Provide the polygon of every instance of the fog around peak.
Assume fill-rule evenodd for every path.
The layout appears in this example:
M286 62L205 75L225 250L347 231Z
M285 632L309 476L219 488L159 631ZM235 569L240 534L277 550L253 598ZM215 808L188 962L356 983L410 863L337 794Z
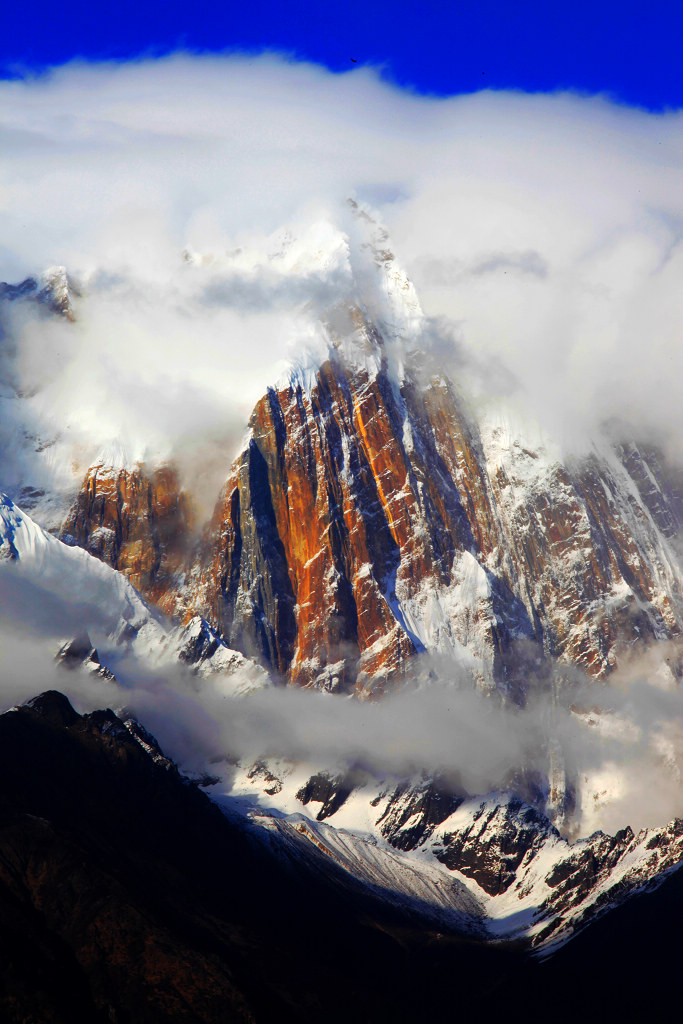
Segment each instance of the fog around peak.
M505 392L565 443L581 445L605 419L625 420L629 429L656 439L678 457L683 424L677 387L681 376L683 190L680 175L682 113L649 114L597 97L487 92L447 99L420 97L387 84L366 67L342 75L273 55L256 58L179 55L120 64L71 63L39 77L1 82L3 150L0 279L16 282L51 265L64 265L81 288L76 324L35 319L22 309L4 315L18 352L12 371L29 400L30 423L16 426L63 443L62 462L89 461L92 446L119 439L137 455L162 458L175 449L189 461L198 444L232 453L239 444L252 405L293 359L321 350L319 311L349 294L348 245L360 256L364 245L347 207L351 196L387 230L386 249L415 285L422 310L421 343L482 402Z
M682 456L683 196L683 113L651 114L592 96L485 92L446 99L417 96L390 85L366 67L342 75L280 57L177 56L118 64L71 63L42 76L0 83L1 280L15 283L62 265L78 286L73 323L24 301L3 303L0 412L0 488L76 486L97 454L113 444L121 458L176 459L208 511L243 437L253 403L291 364L315 360L328 343L320 316L358 290L369 314L381 317L390 343L423 345L430 368L449 371L476 408L505 399L566 445L581 448L606 420L658 441L677 460ZM438 666L429 695L406 688L381 707L287 689L239 702L198 695L184 675L161 678L132 665L126 692L95 693L58 671L21 633L13 612L17 590L3 593L3 658L18 669L3 691L8 702L55 685L92 704L127 703L142 716L172 755L190 763L221 754L335 759L398 775L417 768L469 773L462 784L475 792L504 784L512 767L547 760L548 721L571 769L619 780L621 797L585 818L585 828L659 823L682 811L678 779L681 754L679 694L660 685L646 656L609 692L590 690L585 706L612 701L603 717L616 725L609 736L562 703L554 711L545 698L528 711L495 708L468 685L452 686L455 667ZM58 639L71 620L26 594L23 608ZM393 300L407 295L402 321Z
M611 678L609 687L584 678L576 669L551 667L523 705L500 701L498 694L480 690L468 666L451 657L423 655L403 682L379 703L278 685L239 695L223 686L220 677L194 675L181 664L149 662L120 650L108 639L101 609L81 607L76 594L58 603L52 593L27 579L11 578L7 569L0 573L0 660L5 667L0 692L0 711L52 688L65 693L81 713L109 706L125 717L134 716L156 735L165 753L190 773L228 774L236 758L246 767L265 757L292 762L334 775L352 774L359 784L391 785L438 776L442 784L465 796L508 790L542 804L553 766L565 772L577 804L568 821L573 838L585 837L600 828L611 834L628 824L635 829L662 825L683 812L680 778L683 767L683 697L660 672L665 644L643 651ZM60 644L86 626L104 664L115 668L117 680L99 679L85 670L60 668L53 659Z

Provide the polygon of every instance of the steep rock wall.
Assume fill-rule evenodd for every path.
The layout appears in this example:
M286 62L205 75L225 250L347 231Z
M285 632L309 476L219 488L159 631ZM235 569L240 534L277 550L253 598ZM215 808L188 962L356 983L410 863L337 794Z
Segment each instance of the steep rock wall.
M162 466L148 473L143 466L116 468L98 462L87 473L78 496L62 525L59 538L69 543L78 545L124 574L137 589L166 612L174 612L173 594L177 584L174 575L184 563L191 535L191 515L188 500L181 491L176 471L172 467Z
M654 450L606 443L580 458L564 459L538 438L527 443L504 419L475 421L451 381L440 374L418 385L419 373L391 366L381 333L356 310L353 314L355 359L331 346L329 359L314 373L297 372L284 384L268 390L253 411L247 443L232 467L198 548L191 545L188 507L173 469L112 471L101 465L92 468L61 533L124 572L145 595L184 622L199 612L235 646L300 686L378 694L424 651L452 654L465 661L485 685L500 685L515 698L543 657L559 658L594 676L605 676L638 643L680 639L683 614L681 574L674 544L681 524L681 493Z

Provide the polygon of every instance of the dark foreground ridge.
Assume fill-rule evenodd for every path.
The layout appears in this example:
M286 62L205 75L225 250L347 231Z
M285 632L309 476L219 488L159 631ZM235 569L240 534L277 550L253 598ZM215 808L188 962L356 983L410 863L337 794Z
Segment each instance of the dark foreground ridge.
M139 1024L297 1021L416 1022L476 1015L477 1020L497 1020L515 1007L530 1018L618 1020L627 1010L653 1013L668 1006L678 967L677 921L683 909L683 879L675 873L655 894L638 898L601 920L545 964L530 960L518 952L481 946L456 935L437 934L426 918L406 914L371 896L323 857L292 858L245 832L163 758L146 732L146 748L111 710L79 716L64 695L51 691L0 717L0 1019L11 1024Z

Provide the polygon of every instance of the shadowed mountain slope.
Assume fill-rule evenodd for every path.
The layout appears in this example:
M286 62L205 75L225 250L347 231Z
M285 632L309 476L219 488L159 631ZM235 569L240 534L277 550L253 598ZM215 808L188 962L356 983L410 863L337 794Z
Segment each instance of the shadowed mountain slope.
M491 1021L519 1000L545 1006L560 1021L593 1007L603 1020L617 1020L627 1005L663 1006L664 992L650 990L647 971L672 961L674 922L683 905L681 878L674 874L656 894L639 898L608 916L544 964L528 960L513 950L485 949L461 936L439 932L417 913L401 913L379 902L310 850L293 857L276 853L239 829L174 769L155 762L128 727L109 710L79 717L63 695L51 691L0 718L0 887L2 963L0 997L3 1020L25 1024L188 1022L207 1024L229 1021L416 1021L454 1009Z

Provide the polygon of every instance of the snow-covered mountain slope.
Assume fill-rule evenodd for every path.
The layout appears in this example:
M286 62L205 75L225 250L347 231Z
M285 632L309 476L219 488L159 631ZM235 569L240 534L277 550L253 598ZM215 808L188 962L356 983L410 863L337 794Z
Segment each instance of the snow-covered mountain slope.
M70 602L92 610L106 632L113 634L121 628L135 638L135 643L151 649L160 644L168 630L161 616L147 605L124 576L81 549L69 547L45 531L4 495L0 499L1 549L7 570L36 585L43 594L55 601Z
M247 768L234 768L208 792L233 813L236 806L255 823L300 850L302 838L363 883L440 920L443 926L469 930L485 940L522 942L546 956L601 915L637 893L654 888L683 863L683 822L678 819L663 827L641 830L636 836L629 827L610 837L599 831L570 845L541 812L508 793L493 793L483 798L459 796L437 779L378 780L365 773L319 772L312 776L306 766L263 760Z

